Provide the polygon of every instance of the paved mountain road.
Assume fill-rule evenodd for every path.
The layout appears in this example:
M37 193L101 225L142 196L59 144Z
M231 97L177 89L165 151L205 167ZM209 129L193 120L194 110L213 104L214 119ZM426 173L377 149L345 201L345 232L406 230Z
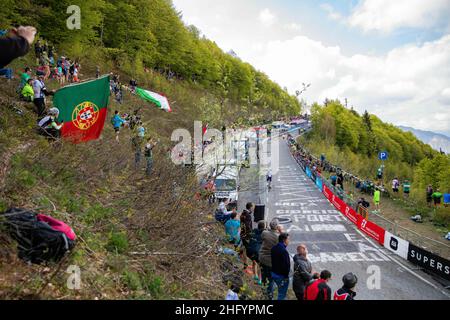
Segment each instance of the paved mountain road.
M363 234L350 222L333 207L310 179L306 175L290 154L289 147L282 139L279 144L279 171L274 173L272 190L268 192L262 181L258 193L255 184L241 195L240 209L246 201L262 202L266 204L266 219L270 220L276 217L284 221L284 228L290 235L291 242L288 249L292 255L296 253L296 247L302 243L307 244L314 270L319 271L327 269L334 275L330 285L334 293L342 284L341 279L346 272L353 272L358 276L357 299L362 300L442 300L450 298L450 293L431 277L377 244ZM266 169L262 168L263 174Z

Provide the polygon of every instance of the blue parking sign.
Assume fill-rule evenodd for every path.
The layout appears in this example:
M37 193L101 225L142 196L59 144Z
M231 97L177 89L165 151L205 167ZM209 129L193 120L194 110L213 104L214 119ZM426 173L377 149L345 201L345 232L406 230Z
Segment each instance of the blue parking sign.
M380 152L379 155L379 160L384 161L388 160L389 155L388 152Z

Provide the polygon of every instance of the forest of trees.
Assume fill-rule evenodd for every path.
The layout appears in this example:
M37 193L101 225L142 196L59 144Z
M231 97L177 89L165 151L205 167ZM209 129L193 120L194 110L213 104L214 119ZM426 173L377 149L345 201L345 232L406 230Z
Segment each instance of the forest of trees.
M419 140L411 133L405 132L391 124L384 123L377 117L366 112L360 116L355 110L346 108L338 101L332 101L326 100L325 105L313 104L312 111L313 130L310 135L308 141L309 146L315 153L325 153L328 159L349 171L359 174L363 178L375 179L377 168L382 164L378 159L378 153L386 150L389 154L389 159L386 163L385 176L385 183L390 186L390 181L396 177L402 180L407 179L413 182L413 195L416 199L425 200L425 189L431 183L435 189L439 188L444 193L450 192L450 157L441 154Z
M197 84L219 97L232 100L236 103L257 106L263 109L270 109L274 117L300 113L300 104L297 99L289 94L265 75L239 59L223 52L215 43L201 36L199 30L194 26L184 26L181 17L181 13L177 12L170 0L24 0L19 2L12 0L4 0L0 14L0 28L9 28L14 25L23 24L37 27L39 36L57 46L58 50L66 53L71 57L79 57L87 55L97 56L99 51L108 60L114 61L118 66L130 66L126 71L139 75L144 67L162 72L174 74L178 78ZM81 30L69 30L66 26L66 20L70 15L66 9L71 5L78 5L81 10Z

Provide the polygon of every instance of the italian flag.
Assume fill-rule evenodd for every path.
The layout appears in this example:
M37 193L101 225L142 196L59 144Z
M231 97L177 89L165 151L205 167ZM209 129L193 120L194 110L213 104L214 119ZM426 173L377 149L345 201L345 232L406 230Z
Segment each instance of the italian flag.
M154 104L161 109L167 112L172 112L168 99L164 95L160 94L147 90L137 87L135 92L136 92L137 97L138 96L144 100L150 102Z
M107 115L107 107L109 103L109 76L105 76L98 79L70 85L60 89L55 94L53 100L54 107L58 108L60 112L58 122L64 122L61 132L61 137L69 140L75 143L80 143L98 139L102 132Z

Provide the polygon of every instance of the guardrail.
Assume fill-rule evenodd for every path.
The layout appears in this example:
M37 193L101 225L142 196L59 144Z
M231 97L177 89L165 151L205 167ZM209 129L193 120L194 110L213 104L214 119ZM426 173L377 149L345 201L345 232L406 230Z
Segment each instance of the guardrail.
M350 221L355 224L357 228L367 235L392 252L406 260L446 280L450 281L450 261L440 256L443 249L450 249L450 246L429 238L423 236L411 230L402 227L376 214L370 213L377 218L376 224L374 218L372 221L357 212L359 209L354 200L348 198L342 190L333 186L328 180L323 178L319 173L312 171L305 161L302 157L298 158L294 153L294 158L307 175L316 185L330 202Z

